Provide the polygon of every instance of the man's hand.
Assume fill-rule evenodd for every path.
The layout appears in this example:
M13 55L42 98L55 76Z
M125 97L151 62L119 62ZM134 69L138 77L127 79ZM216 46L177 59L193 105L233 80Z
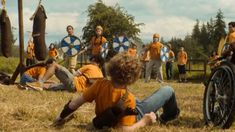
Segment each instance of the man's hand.
M154 112L150 112L152 113L145 114L143 118L143 119L145 123L145 125L150 125L154 123L155 121L156 123L156 114Z

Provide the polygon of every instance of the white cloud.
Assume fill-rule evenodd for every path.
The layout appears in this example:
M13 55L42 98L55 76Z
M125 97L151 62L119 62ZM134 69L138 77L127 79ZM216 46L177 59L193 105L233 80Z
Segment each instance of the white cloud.
M173 36L175 37L182 38L186 35L191 33L192 28L194 24L194 21L188 18L184 17L179 17L173 16L169 17L169 16L167 17L163 17L160 19L154 19L150 22L145 23L145 26L140 30L142 30L141 37L142 37L150 41L152 38L152 34L157 33L158 33L165 39L163 40L168 40L172 38Z
M62 33L67 34L66 31L66 29L67 25L71 25L75 27L73 28L77 28L79 15L78 13L74 13L66 12L68 13L64 12L66 13L50 13L46 16L48 16L47 23L46 31L49 33L51 33L57 35Z

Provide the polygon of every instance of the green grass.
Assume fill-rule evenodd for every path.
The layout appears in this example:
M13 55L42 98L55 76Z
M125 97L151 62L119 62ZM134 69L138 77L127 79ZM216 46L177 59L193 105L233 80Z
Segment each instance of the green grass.
M68 100L79 95L77 93L59 92L53 92L43 91L39 92L31 91L27 91L18 89L15 85L10 86L0 85L0 131L22 131L26 132L37 131L64 131L68 132L73 131L92 131L95 129L91 127L91 122L94 116L94 103L86 104L80 108L75 112L75 118L69 122L65 124L65 126L57 129L49 126L52 122L61 111ZM138 99L143 99L148 96L153 92L163 85L169 85L173 87L175 91L179 107L181 111L179 118L171 122L166 125L161 125L157 122L150 126L143 127L138 131L162 131L166 132L171 131L189 131L187 132L196 131L221 131L221 129L210 127L206 127L204 124L202 110L202 104L204 88L203 84L189 83L177 83L173 82L161 84L156 83L152 80L150 83L144 83L143 80L139 80L134 84L129 87L130 91L135 94ZM235 131L234 125L227 131ZM117 130L111 129L112 132Z
M0 59L0 71L10 74L14 74L13 73L18 65L19 63L19 58L13 57L6 58L1 56Z

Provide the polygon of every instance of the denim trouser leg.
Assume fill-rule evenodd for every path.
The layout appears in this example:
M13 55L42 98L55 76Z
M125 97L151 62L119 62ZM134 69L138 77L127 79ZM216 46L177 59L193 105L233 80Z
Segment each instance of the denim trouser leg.
M163 107L163 114L167 115L171 115L172 111L174 113L178 109L175 97L173 88L172 88L169 86L164 86L153 93L153 94L142 101L137 100L136 103L137 110L139 111L139 115L137 115L137 118L138 120L142 118L144 114L152 112L155 112L162 107Z
M75 86L73 82L74 77L72 73L70 72L69 71L69 70L62 66L58 67L55 71L55 75L63 84L67 90L72 91L76 91Z
M172 64L172 63L167 62L166 65L166 71L167 79L172 79L173 77Z
M21 85L25 85L27 81L28 82L35 82L35 78L34 80L31 76L24 74L21 76L20 83Z
M67 90L67 89L63 83L58 83L60 84L51 84L47 90L56 91L58 91Z

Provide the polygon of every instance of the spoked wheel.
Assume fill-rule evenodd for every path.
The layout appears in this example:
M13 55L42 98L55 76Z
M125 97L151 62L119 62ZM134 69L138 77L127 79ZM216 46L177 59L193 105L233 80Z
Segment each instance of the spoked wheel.
M211 124L218 127L225 129L225 128L229 128L232 124L235 112L234 108L235 98L234 76L234 74L231 68L228 64L224 64L219 67L212 73L207 86L206 87L204 94L203 107L204 118L207 124Z

